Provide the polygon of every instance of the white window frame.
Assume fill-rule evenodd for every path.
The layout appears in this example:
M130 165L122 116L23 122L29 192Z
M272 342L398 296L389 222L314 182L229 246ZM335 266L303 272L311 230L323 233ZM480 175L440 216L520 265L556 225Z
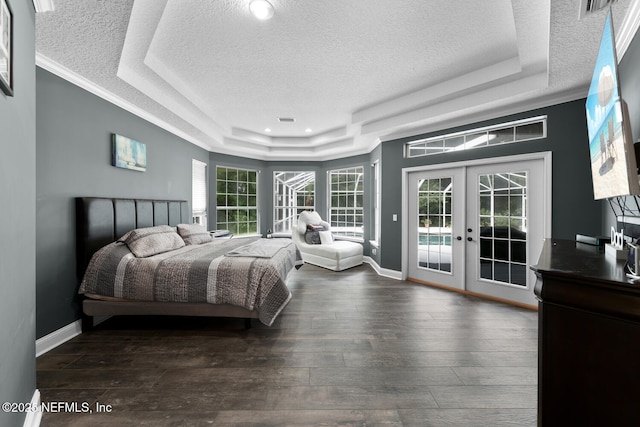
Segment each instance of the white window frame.
M327 222L331 223L332 234L344 239L364 242L364 217L365 213L364 200L364 166L354 166L339 169L335 169L327 171L328 199L328 209ZM355 181L356 189L354 190L334 189L333 176L342 174L347 175L360 174L360 177ZM334 196L338 197L343 196L353 197L353 206L334 206L333 203ZM335 221L341 215L354 218L350 221ZM358 195L362 197L362 206L357 206ZM362 223L358 226L357 217L361 218ZM349 226L345 226L344 222L352 224ZM335 186L340 187L341 180ZM354 212L347 213L349 210ZM352 181L346 181L347 184Z
M304 210L315 210L315 200L316 194L315 189L316 175L314 171L273 171L273 178L274 197L273 204L273 233L277 233L290 234L294 225L296 224L299 213ZM313 184L313 192L311 193L306 189L309 184ZM282 182L281 178L289 174L294 175ZM300 197L305 197L301 204ZM280 219L279 212L284 212ZM311 195L311 199L309 202L309 195Z
M216 168L216 229L228 229L233 235L247 236L260 234L259 195L259 170L232 166L217 165ZM248 181L229 180L228 171L236 171L236 178L240 173L255 174L255 183ZM218 178L220 169L224 169L228 172L224 180L226 189L224 193L220 193L220 183ZM241 224L244 223L248 226L254 222L256 225L255 230L252 229L242 233ZM238 216L242 210L247 211L249 218L245 221L239 221ZM245 206L238 203L239 198L247 196L247 205ZM235 205L228 205L228 196L234 196L236 201ZM255 205L249 204L250 197L255 196ZM245 190L238 188L240 183L248 185ZM226 198L225 204L219 203L222 195ZM225 221L220 221L220 215L223 211L225 216ZM250 192L251 184L255 184L255 193ZM236 187L235 193L233 190L229 183L235 183ZM251 221L251 212L254 212L255 221ZM234 210L236 211L231 217L231 215Z
M208 192L207 179L208 164L195 159L192 159L192 221L193 223L202 225L207 230L207 211L208 201L207 196Z
M458 132L410 141L405 144L405 158L411 158L441 154L449 152L481 148L492 146L516 143L538 139L547 138L547 115L535 117ZM518 131L532 125L542 123L542 133L534 135L522 134Z
M373 208L372 217L374 224L372 231L372 235L370 239L370 244L375 248L379 247L381 234L381 179L380 161L376 160L372 165L373 193Z

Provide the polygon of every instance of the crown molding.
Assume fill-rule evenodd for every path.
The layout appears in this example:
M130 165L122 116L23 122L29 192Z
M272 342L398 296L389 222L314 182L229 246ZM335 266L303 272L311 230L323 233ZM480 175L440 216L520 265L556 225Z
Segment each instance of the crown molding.
M616 38L616 48L619 59L623 57L630 45L636 33L640 27L640 0L632 0Z

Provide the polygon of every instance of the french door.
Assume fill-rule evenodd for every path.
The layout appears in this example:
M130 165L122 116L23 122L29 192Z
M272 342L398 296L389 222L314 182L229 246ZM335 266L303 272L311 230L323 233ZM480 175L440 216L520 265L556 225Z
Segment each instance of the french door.
M545 236L550 236L550 199L549 180L546 172L550 165L547 157L519 160L495 159L481 164L456 166L409 172L406 177L407 215L406 249L408 278L529 305L536 305L533 289L535 276L528 266L537 261Z
M466 202L464 193L465 183L465 168L450 169L418 172L409 174L409 230L409 255L410 261L408 271L409 277L449 287L464 289L464 244L461 237L464 232Z

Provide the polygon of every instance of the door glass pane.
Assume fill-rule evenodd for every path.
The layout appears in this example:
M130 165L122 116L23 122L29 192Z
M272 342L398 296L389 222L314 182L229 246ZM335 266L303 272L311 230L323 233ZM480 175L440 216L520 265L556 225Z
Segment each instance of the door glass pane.
M452 272L451 257L452 233L452 177L423 179L418 180L417 190L418 208L417 217L418 235L418 267L447 272Z
M523 172L480 175L479 181L480 215L479 219L480 229L480 278L493 281L517 285L526 286L527 263L527 173Z

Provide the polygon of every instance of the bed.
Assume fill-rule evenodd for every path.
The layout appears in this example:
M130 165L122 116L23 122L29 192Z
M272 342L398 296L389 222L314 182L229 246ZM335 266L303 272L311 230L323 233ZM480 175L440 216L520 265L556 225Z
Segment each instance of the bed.
M187 201L80 197L76 201L78 274L82 279L79 291L82 296L83 330L91 329L94 316L133 315L166 315L224 317L243 318L247 327L251 326L251 319L257 319L270 326L292 297L285 283L289 273L302 265L302 259L294 243L287 239L240 238L226 239L200 239L201 235L191 235L185 232L191 230L191 214Z

